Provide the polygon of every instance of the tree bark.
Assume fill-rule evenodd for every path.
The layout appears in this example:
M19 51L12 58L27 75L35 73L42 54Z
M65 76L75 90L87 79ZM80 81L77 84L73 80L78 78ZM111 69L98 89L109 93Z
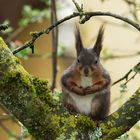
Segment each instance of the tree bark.
M38 78L29 74L24 69L21 65L19 60L12 53L7 47L3 40L0 37L0 101L19 121L25 125L33 137L38 140L63 140L67 139L84 140L98 139L107 140L113 140L127 131L136 123L140 120L140 87L124 105L115 112L102 121L98 122L99 128L96 127L96 123L85 116L79 115L74 115L70 113L62 107L61 103L55 99L53 94L51 94L50 89L48 85L48 81L45 81Z

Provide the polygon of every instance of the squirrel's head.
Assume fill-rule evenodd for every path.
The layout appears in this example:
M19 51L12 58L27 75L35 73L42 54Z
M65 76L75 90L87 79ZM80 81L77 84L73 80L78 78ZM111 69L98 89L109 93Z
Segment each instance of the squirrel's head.
M83 47L83 44L81 39L79 30L76 31L76 44L77 58L76 63L78 72L79 70L81 74L82 75L86 76L90 76L94 73L97 73L99 70L99 65L100 67L99 61L100 53L102 49L102 43L103 39L104 27L102 26L99 31L97 38L97 39L93 48L89 48L89 49Z

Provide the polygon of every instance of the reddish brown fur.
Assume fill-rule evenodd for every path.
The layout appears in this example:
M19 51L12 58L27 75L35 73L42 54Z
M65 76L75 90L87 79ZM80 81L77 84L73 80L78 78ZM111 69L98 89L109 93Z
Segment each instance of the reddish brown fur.
M63 100L64 106L68 108L70 111L77 112L81 113L79 108L76 106L76 102L71 98L71 94L76 94L81 96L85 97L85 95L94 95L92 101L91 106L91 110L89 116L93 118L94 119L99 120L105 118L109 111L110 103L110 77L106 70L103 68L99 61L100 52L102 48L103 28L102 26L101 28L98 35L97 40L93 49L87 49L83 48L79 32L79 30L76 35L77 42L76 40L77 60L66 70L61 79L62 86ZM80 85L81 83L81 76L85 74L84 71L85 67L88 75L84 75L86 76L90 76L92 79L92 85L88 87L85 88Z

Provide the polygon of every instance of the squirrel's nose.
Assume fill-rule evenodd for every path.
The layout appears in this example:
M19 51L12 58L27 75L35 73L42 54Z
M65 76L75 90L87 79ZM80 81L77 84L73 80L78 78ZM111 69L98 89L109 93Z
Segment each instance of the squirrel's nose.
M87 66L86 68L85 66L84 71L85 76L88 76L89 72L89 70Z

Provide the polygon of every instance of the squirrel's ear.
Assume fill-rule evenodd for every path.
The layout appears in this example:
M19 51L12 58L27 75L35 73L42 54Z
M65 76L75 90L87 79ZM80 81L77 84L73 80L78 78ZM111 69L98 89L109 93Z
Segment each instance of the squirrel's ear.
M78 27L76 27L75 30L75 44L77 53L77 57L83 48L83 45L80 34L80 31Z
M93 48L94 52L96 52L96 53L99 58L100 54L100 53L102 49L102 45L104 32L104 25L102 25L99 30L99 31L96 42Z

